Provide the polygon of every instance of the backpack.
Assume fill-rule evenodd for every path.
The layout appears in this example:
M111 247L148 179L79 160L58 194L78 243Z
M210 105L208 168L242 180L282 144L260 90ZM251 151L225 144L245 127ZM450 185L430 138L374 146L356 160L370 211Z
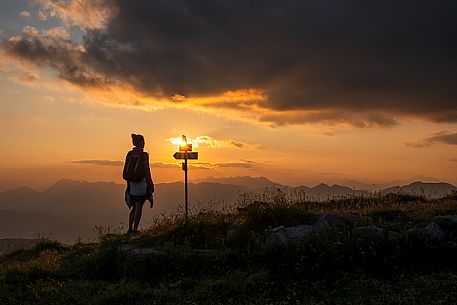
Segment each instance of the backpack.
M130 152L129 151L127 158L126 163L124 167L123 174L123 179L127 181L132 181L137 182L142 181L146 174L145 165L145 153L143 153L139 155L134 155Z

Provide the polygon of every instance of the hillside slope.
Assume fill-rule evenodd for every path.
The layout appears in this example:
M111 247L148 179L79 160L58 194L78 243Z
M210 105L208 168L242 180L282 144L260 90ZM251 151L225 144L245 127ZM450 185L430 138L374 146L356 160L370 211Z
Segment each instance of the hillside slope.
M234 214L207 212L192 216L188 224L183 224L182 219L169 218L136 236L113 234L102 236L95 242L64 246L51 241L39 242L35 248L0 256L0 304L16 305L35 304L133 305L170 304L185 305L250 304L308 304L312 305L331 304L363 305L400 304L416 305L457 304L456 285L457 273L456 222L457 197L448 197L425 206L423 200L405 202L400 206L383 198L372 200L360 199L349 202L345 199L320 203L309 206L281 201L269 204L252 201ZM286 233L287 240L275 239L278 243L268 244L280 232ZM312 227L313 232L301 236L291 233ZM445 233L444 237L436 235L437 227ZM433 220L433 229L427 229ZM331 213L320 214L325 209Z

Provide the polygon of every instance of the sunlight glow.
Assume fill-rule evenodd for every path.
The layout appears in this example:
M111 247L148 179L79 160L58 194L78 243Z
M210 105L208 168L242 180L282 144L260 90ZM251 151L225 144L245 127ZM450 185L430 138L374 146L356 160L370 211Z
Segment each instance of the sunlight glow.
M181 137L178 137L174 138L168 138L167 141L172 144L175 145L181 146L185 146L187 144L193 144L193 146L197 147L198 145L198 143L191 140L192 139L187 138L187 142Z

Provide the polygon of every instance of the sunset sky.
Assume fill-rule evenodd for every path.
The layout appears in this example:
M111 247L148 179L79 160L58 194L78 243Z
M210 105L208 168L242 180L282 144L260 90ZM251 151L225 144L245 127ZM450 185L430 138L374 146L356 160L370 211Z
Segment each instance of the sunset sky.
M144 134L155 183L178 181L184 176L172 155L178 149L171 139L186 134L193 142L200 159L191 163L190 178L242 176L264 176L276 182L293 185L314 185L321 182L343 184L352 179L369 183L436 179L457 184L457 2L452 0L434 1L271 0L135 0L0 0L0 125L1 131L0 190L26 185L41 189L62 178L90 181L121 181L122 162L131 146L130 133Z

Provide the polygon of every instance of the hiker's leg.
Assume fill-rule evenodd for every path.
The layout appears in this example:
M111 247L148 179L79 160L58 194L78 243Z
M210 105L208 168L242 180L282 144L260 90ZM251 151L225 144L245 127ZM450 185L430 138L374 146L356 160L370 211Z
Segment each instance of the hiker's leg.
M131 231L134 223L135 212L136 208L135 209L136 205L134 203L130 211L129 216L129 231Z
M144 201L139 201L135 202L135 208L134 225L133 230L137 230L141 219L142 213L142 211L143 205L145 201L143 200Z

